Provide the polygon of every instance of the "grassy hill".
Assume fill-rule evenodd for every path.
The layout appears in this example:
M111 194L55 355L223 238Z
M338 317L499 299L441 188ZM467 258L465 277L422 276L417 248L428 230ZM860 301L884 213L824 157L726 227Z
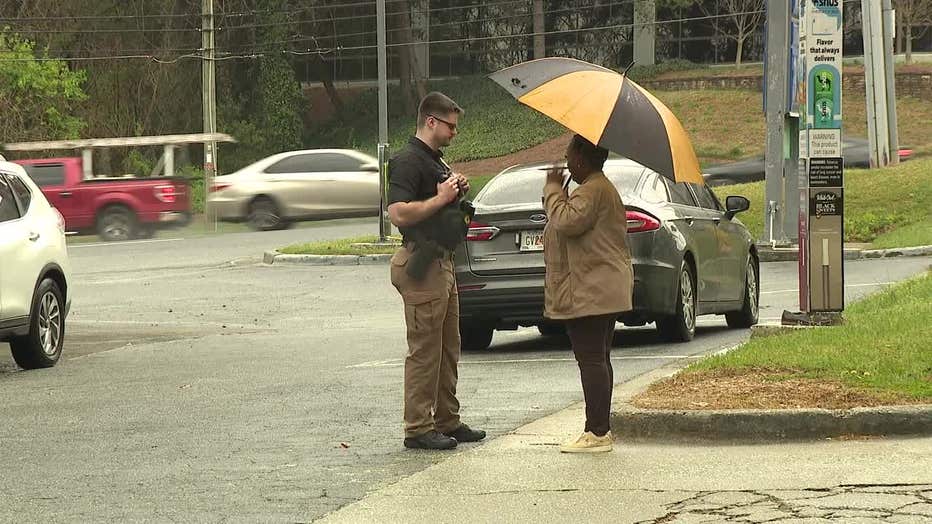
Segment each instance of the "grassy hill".
M483 76L431 82L430 88L448 94L466 110L460 133L446 153L449 162L459 162L500 156L523 150L566 133L566 129L535 111L519 104L504 90ZM701 163L706 166L764 154L765 126L761 93L749 90L704 90L700 91L655 91L655 95L672 109L690 134ZM372 89L347 102L344 119L325 123L310 131L308 137L309 147L350 147L375 154L378 132L377 91ZM932 154L932 104L911 97L901 97L898 101L900 141L903 146L916 149L918 154ZM414 130L414 117L403 114L398 88L389 88L389 141L393 148L401 147ZM675 63L641 71L631 76L636 79L665 78L702 75L727 76L736 74L731 68L704 68L682 69L684 65ZM847 93L843 100L845 133L854 136L866 136L865 96ZM752 74L760 68L746 68Z

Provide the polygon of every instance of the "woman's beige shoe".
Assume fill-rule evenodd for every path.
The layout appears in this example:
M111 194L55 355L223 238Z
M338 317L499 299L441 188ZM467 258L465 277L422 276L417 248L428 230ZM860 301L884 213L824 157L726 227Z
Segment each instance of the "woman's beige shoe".
M585 432L575 440L565 443L560 447L560 451L564 453L587 453L608 452L612 451L612 447L613 441L611 432L609 431L603 436L597 436L590 432Z

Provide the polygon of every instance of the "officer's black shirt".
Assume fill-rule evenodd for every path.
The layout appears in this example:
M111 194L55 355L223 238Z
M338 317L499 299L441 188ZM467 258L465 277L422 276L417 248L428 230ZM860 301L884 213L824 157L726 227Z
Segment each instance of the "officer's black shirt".
M388 203L420 201L427 200L437 194L437 184L445 180L452 174L448 166L442 162L442 152L433 150L425 143L416 137L411 137L407 145L389 160L389 186ZM405 241L413 240L412 228L399 228Z

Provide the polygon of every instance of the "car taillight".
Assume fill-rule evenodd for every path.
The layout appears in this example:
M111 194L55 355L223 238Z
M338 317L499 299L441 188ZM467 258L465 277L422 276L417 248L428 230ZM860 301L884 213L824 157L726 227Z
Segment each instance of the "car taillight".
M164 203L176 203L176 198L178 193L175 187L171 185L159 185L154 188L155 196L157 199Z
M626 211L627 228L627 232L632 233L657 230L660 226L660 221L652 216L640 211Z
M470 222L466 236L466 241L487 241L495 237L500 231L498 228L474 221Z
M231 186L233 184L227 183L214 183L216 184L212 184L209 190L211 192L216 192L221 191Z
M65 221L64 217L58 209L53 207L54 213L55 211L57 221L57 225L61 233L64 234L66 230Z

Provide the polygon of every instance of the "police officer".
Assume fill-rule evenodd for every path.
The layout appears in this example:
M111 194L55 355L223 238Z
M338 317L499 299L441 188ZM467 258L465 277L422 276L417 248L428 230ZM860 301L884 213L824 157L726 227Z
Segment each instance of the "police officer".
M403 233L403 245L391 259L391 282L401 295L404 305L408 347L404 372L404 405L405 447L421 449L452 449L460 442L474 442L485 438L486 432L473 429L459 421L459 402L456 397L457 367L460 354L459 312L458 295L451 252L443 251L428 266L425 274L413 276L407 267L419 245L429 242L433 224L439 220L438 213L448 206L456 206L459 195L465 194L469 187L465 177L452 171L442 159L442 147L448 146L457 133L458 119L464 112L453 100L438 92L431 92L419 104L416 134L401 151L389 161L390 184L387 210L392 223Z

